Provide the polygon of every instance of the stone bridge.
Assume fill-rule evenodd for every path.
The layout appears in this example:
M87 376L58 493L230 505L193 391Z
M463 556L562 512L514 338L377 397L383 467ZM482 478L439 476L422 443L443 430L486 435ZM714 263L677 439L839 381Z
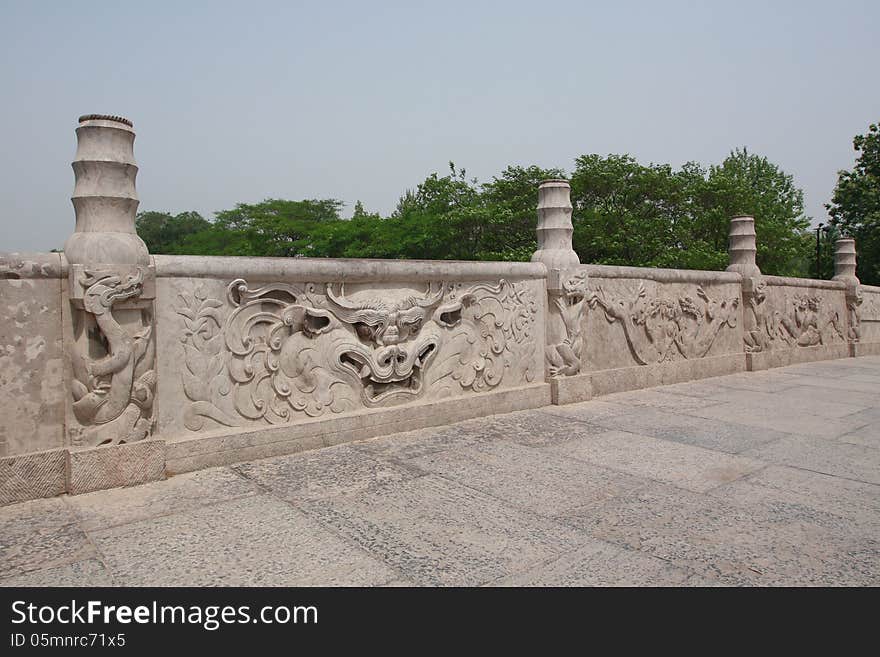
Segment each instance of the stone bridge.
M538 248L530 263L249 258L150 255L134 229L137 202L132 123L119 117L91 115L80 118L74 168L76 227L61 253L0 255L0 405L0 503L4 542L0 578L25 583L47 577L134 583L168 564L178 540L194 540L202 554L168 569L169 582L236 582L242 573L234 541L248 542L254 518L280 523L259 550L270 555L290 544L336 565L306 575L282 559L247 583L452 583L625 582L627 572L644 582L877 583L877 446L880 379L880 289L858 283L854 240L836 241L834 281L765 277L756 265L755 217L734 217L730 229L730 267L724 272L581 265L571 246L571 206L567 181L548 180L538 188ZM141 554L133 571L125 565L141 532L155 532L153 561ZM217 514L241 532L227 547L210 538ZM236 563L197 575L196 561L212 556ZM48 535L45 551L16 548Z

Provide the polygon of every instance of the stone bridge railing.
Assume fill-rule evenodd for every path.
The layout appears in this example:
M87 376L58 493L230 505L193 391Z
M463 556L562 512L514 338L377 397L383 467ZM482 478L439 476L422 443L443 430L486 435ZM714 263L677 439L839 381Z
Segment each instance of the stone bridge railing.
M851 238L837 241L835 281L764 277L755 264L754 219L742 216L732 219L728 272L715 272L581 265L571 246L569 183L557 179L540 185L538 196L538 248L531 263L150 256L133 228L137 204L132 126L124 119L94 115L81 118L74 164L76 227L62 253L0 255L0 403L6 411L0 421L0 503L142 483L177 473L515 410L586 400L595 395L813 360L880 353L880 288L860 285L855 276L855 247Z

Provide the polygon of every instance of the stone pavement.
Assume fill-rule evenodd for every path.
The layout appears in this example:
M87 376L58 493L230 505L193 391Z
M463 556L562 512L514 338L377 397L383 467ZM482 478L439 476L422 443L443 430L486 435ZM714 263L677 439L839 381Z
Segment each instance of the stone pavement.
M880 356L799 365L760 373L747 373L604 397L588 403L511 413L288 456L197 472L138 487L22 503L0 508L0 585L880 585Z

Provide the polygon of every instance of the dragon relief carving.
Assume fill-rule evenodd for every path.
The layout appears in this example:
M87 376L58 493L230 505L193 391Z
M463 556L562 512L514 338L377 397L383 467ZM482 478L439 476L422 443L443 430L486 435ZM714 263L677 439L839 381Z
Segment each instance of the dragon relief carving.
M861 309L864 299L862 292L857 288L852 296L847 295L847 310L849 314L849 326L848 335L849 341L854 343L860 341L861 333Z
M650 299L642 282L633 299L609 299L600 285L588 299L590 307L600 306L608 322L621 324L632 356L641 365L673 360L679 355L685 359L700 358L707 354L722 327L736 327L739 298L735 297L718 300L709 297L701 287L697 285L695 297L683 296L675 300L663 297Z
M545 354L551 376L569 376L579 373L581 368L581 358L584 347L583 324L584 310L588 304L587 275L586 271L580 271L562 281L561 292L550 292L550 320L548 328L548 344Z
M343 284L270 284L252 289L243 278L230 282L225 303L198 292L190 299L183 297L176 311L184 320L182 337L186 366L183 376L184 392L191 402L183 420L189 430L203 429L206 418L230 427L249 421L285 423L303 415L308 417L404 403L428 396L432 398L491 389L506 379L518 384L534 380L534 323L538 308L533 293L524 285L502 280L495 284L430 284L422 295L406 290L361 291L346 295Z
M122 274L109 270L84 270L78 281L85 290L83 297L83 310L75 314L74 345L71 351L73 412L81 427L74 431L74 443L92 446L138 441L149 435L153 429L152 408L156 378L154 367L155 355L155 342L152 330L152 314L149 308L131 307L120 309L117 305L140 296L143 290L144 270L138 267L136 273Z
M781 294L770 300L766 283L760 282L748 299L748 328L744 333L744 344L746 352L753 353L783 347L806 347L826 344L839 340L846 340L842 325L842 319L839 312L832 307L823 306L821 297L814 295L798 294L791 296Z

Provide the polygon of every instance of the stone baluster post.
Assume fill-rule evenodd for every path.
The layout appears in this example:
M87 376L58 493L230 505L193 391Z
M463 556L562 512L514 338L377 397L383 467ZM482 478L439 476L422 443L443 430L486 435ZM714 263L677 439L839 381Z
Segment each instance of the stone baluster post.
M752 368L750 352L762 351L764 343L760 328L760 319L764 311L765 289L760 270L756 263L757 250L754 217L748 216L736 216L731 219L728 248L729 260L727 271L740 273L742 277L742 293L744 349L747 353L746 360L748 370Z
M133 147L135 136L131 121L120 117L97 115L81 116L76 131L78 143L75 158L72 164L75 177L75 187L72 199L76 217L75 231L65 243L64 252L69 264L86 265L97 263L127 264L149 266L150 260L146 244L136 235L135 218L139 202L136 191L136 179L138 168L134 160Z
M838 280L850 283L859 283L856 273L857 257L854 238L848 237L843 237L835 240L834 265L834 275L833 280Z
M756 235L754 225L754 218L750 216L736 216L731 219L728 250L729 258L729 265L726 270L740 273L744 277L760 277L761 273L756 263Z
M561 270L579 265L580 261L572 246L573 227L571 222L572 208L570 197L570 185L566 180L554 179L541 182L538 191L538 217L537 232L538 248L531 258L531 262L542 262L547 266L548 272L552 270Z
M572 246L573 228L571 218L573 208L570 199L570 185L566 180L555 179L542 182L538 190L538 221L537 228L538 250L532 255L531 262L543 262L547 268L547 286L548 304L545 353L546 375L551 381L551 397L554 404L590 399L591 391L587 384L561 389L560 378L580 373L584 342L582 330L587 301L587 288L588 278L585 270L579 269L580 261Z
M860 282L856 275L857 256L855 242L852 237L843 237L835 240L834 265L834 275L833 280L845 282L846 286L846 295L848 331L848 340L850 344L850 355L854 357L856 349L855 344L859 342L860 336L860 309L863 299L860 288Z
M73 164L75 187L72 199L76 217L76 229L65 243L64 252L68 265L67 294L70 304L65 334L70 402L66 422L67 444L73 448L136 442L151 435L153 427L153 398L155 390L155 338L153 324L154 272L146 245L135 232L135 214L139 203L135 186L137 168L133 153L134 132L130 121L120 117L100 115L81 116L77 132L78 147ZM97 482L96 487L106 487L107 481Z

